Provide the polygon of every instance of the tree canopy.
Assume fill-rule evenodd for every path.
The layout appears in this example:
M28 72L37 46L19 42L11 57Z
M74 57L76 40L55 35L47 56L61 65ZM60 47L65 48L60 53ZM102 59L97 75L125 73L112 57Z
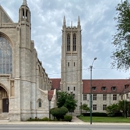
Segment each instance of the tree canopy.
M117 26L116 24L117 30L117 31L115 35L113 36L113 40L112 44L116 47L116 49L113 53L112 57L114 61L113 62L112 64L115 68L115 66L119 69L120 69L124 68L125 70L129 69L130 65L130 5L128 1L129 0L126 0L118 4L116 8L117 14L115 18L116 22L117 20Z
M89 111L90 111L90 109L87 104L84 104L80 106L80 109L82 109L86 111L86 112Z
M68 112L74 111L77 105L76 103L78 102L74 99L74 95L73 94L69 94L66 92L58 92L57 95L57 106L60 107L64 106L65 107L70 111Z
M127 117L127 114L130 114L130 102L126 100L121 100L123 101L120 101L116 104L112 104L108 106L107 105L106 111L109 117L110 116L114 116L118 113L122 113L123 116Z

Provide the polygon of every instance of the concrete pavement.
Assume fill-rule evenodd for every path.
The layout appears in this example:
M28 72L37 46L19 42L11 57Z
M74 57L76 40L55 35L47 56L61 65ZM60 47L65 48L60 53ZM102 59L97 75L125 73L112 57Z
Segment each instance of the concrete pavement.
M58 121L60 122L56 121L12 121L12 122L8 120L0 120L0 124L55 124L55 125L59 124L63 125L64 124L72 125L70 124L84 125L90 125L90 123L88 122L84 122L75 116L74 115L71 122L62 122ZM130 125L130 123L92 123L92 125Z

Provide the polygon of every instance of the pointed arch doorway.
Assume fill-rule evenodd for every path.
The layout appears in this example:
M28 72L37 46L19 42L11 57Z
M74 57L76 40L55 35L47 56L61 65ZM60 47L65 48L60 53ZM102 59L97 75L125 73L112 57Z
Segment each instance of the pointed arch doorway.
M7 92L4 88L0 86L0 113L8 113L9 111L9 101Z

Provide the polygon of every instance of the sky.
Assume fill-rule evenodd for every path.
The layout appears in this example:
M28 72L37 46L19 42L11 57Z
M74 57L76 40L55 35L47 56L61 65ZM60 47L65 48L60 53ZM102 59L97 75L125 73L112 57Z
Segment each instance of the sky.
M112 52L116 49L112 43L113 36L116 32L116 26L117 22L113 19L116 15L116 8L117 4L121 2L121 0L27 0L28 7L30 8L31 14L31 39L34 40L36 49L38 54L38 57L46 71L50 79L51 78L61 78L61 56L62 34L62 28L64 15L66 18L66 26L70 26L72 22L72 26L77 26L78 16L80 17L80 21L82 30L82 79L90 79L90 69L89 69L92 64L94 58L97 57L93 64L92 77L94 79L130 79L130 71L121 70L113 69L111 64L113 60L112 61L111 55L112 57ZM19 14L19 9L23 2L23 0L0 0L0 3L4 9L8 14L12 20L16 23L18 22Z

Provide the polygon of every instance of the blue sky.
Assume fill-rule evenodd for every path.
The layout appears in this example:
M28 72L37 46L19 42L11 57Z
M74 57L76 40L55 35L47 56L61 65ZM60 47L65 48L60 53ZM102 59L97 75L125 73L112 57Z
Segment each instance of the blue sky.
M93 79L128 79L130 76L129 70L126 72L123 70L112 69L111 63L112 61L111 57L113 52L115 48L112 44L112 37L116 32L116 21L114 21L114 17L116 14L116 8L117 4L121 2L121 0L27 0L27 3L30 9L31 13L31 22L32 28L31 26L32 34L31 39L34 40L36 49L38 54L38 57L50 78L60 78L61 74L61 50L62 38L61 40L62 30L63 18L65 15L66 19L67 26L70 26L72 21L73 26L77 25L78 16L80 16L81 25L82 31L82 57L83 63L82 67L83 71L83 79L90 79L90 71L89 67L92 63L95 56L98 59L94 62L93 69ZM0 0L0 3L15 23L18 22L19 9L24 0Z

